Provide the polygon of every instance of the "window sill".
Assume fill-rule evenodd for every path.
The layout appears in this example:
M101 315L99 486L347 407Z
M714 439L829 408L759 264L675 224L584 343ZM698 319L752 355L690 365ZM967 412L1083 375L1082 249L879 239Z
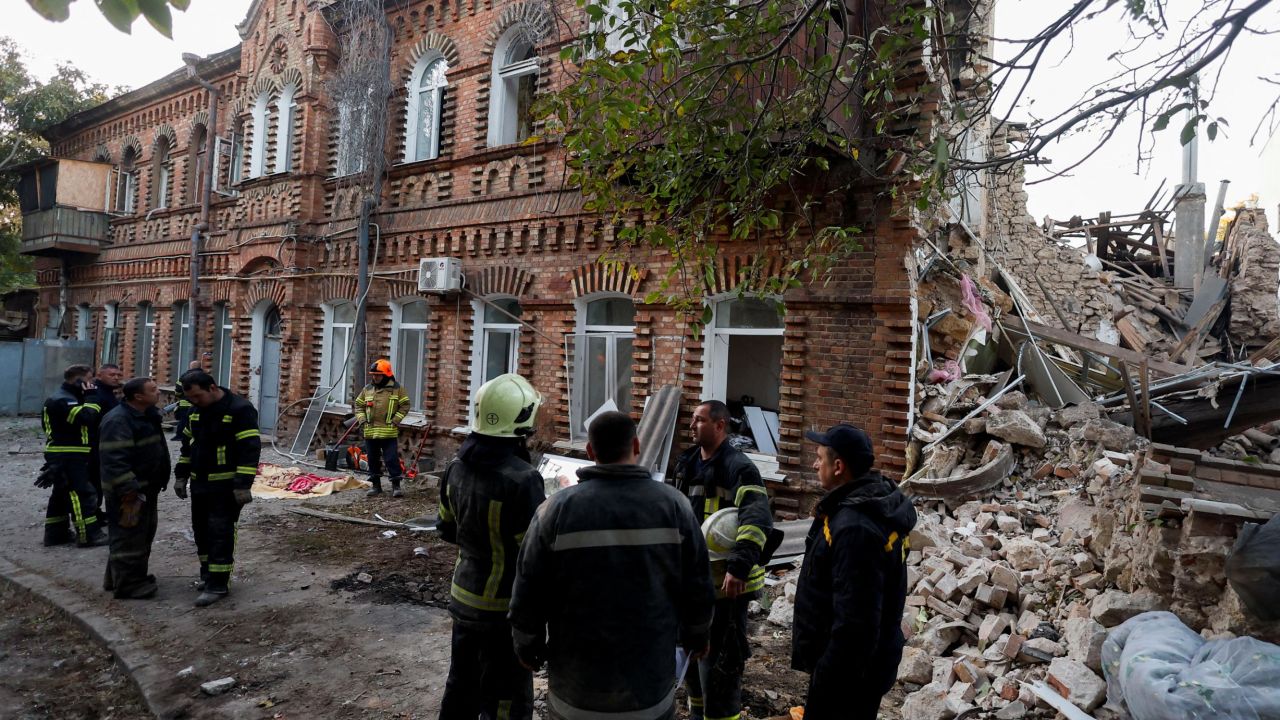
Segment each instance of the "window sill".
M352 413L351 405L347 404L342 404L335 403L331 404L327 404L323 411L324 414L337 415L348 415Z
M448 432L455 436L465 437L469 435L471 431L468 426L461 426L453 428Z
M411 412L398 424L402 427L419 428L424 428L429 424L423 414L419 412Z

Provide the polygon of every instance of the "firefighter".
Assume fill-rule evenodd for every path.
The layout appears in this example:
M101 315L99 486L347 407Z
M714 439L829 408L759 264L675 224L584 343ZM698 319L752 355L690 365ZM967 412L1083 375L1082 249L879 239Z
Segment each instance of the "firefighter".
M381 477L384 461L390 477L393 498L404 497L401 487L402 467L398 453L399 424L410 410L410 401L403 387L396 381L389 360L379 359L369 367L371 381L356 398L354 409L356 419L362 426L372 488L366 494L372 496L382 494Z
M91 368L84 365L73 365L64 370L64 384L44 403L42 415L46 437L45 464L36 482L37 487L52 489L46 512L44 544L50 546L75 541L81 548L105 544L106 538L97 515L98 498L91 476L91 456L100 409L95 403L85 401Z
M153 597L158 589L154 576L148 573L149 558L158 523L158 498L168 485L171 469L170 454L161 425L162 418L156 406L160 392L153 379L143 377L130 379L123 387L124 402L104 416L100 425L100 457L110 548L110 552L104 579L104 590L112 591L117 599L143 599Z
M722 401L710 400L697 406L691 424L693 444L677 461L675 482L677 488L688 497L699 522L703 522L723 508L736 507L738 524L733 546L724 561L711 565L712 579L717 591L711 634L711 653L691 668L685 677L690 705L690 717L696 720L736 720L740 717L742 673L749 651L746 629L748 604L764 586L764 572L760 559L773 528L769 499L758 469L746 455L727 442L728 408Z
M181 441L190 415L193 411L193 405L186 398L180 382L175 385L174 392L174 410L175 424L173 441ZM201 369L199 362L193 360L188 365L188 371Z
M249 401L218 385L209 374L200 369L184 373L180 380L185 395L194 406L184 433L180 457L175 468L175 492L181 500L190 497L193 530L200 562L200 593L195 602L195 607L206 607L228 595L237 526L242 507L252 501L251 487L256 476L260 452L260 437L257 411Z
M458 545L458 558L452 581L450 611L453 621L452 656L440 712L441 720L474 720L478 717L530 719L533 707L532 673L521 666L514 653L507 614L521 541L537 508L545 499L542 476L532 467L524 439L531 432L542 397L523 377L506 373L484 384L477 392L469 434L441 480L439 527L443 539Z
M579 483L552 496L536 513L521 549L510 614L517 656L530 669L547 662L549 717L555 720L576 720L580 718L667 720L674 717L678 645L692 658L706 654L714 598L706 547L686 499L674 489L653 479L648 469L637 464L639 452L635 423L623 412L602 412L588 429L588 456L598 464L578 470Z
M100 366L94 375L94 379L91 385L86 386L86 401L99 407L99 423L113 409L121 403L118 396L123 378L123 373L117 364L107 363ZM97 514L100 518L104 518L103 508L104 494L101 486L98 432L97 426L91 428L90 479L95 488L98 500Z

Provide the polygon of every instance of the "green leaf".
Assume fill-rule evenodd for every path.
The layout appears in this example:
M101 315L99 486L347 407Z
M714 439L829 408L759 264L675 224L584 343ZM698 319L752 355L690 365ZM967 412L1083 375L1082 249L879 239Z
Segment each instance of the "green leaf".
M1196 132L1196 128L1199 118L1197 117L1188 121L1183 127L1180 136L1180 143L1183 147L1187 145L1195 138Z
M172 39L172 17L169 5L167 0L137 0L137 4L151 26L166 37Z
M131 34L131 26L140 13L136 0L97 0L99 9L107 20L118 30L127 34Z
M45 19L56 22L61 22L67 20L69 16L69 5L72 0L28 0L28 5Z
M1210 123L1207 127L1207 137L1211 142L1215 140L1218 134L1219 127L1217 121Z

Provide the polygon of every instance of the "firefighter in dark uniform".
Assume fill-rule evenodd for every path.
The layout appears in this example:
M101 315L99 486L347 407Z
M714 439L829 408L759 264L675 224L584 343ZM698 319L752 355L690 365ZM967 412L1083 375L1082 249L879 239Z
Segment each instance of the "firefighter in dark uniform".
M154 576L148 573L149 558L158 523L158 498L168 485L171 470L170 453L161 424L162 419L156 404L159 399L158 387L152 378L134 378L124 384L124 402L105 415L100 424L100 459L110 546L110 552L104 579L104 589L113 592L117 599L140 599L153 597L158 589Z
M174 393L174 411L175 423L173 441L181 441L189 418L194 409L190 401L186 399L181 383L175 384ZM199 361L191 361L188 366L188 371L201 369Z
M470 434L442 478L439 523L442 538L459 546L451 590L450 613L453 619L452 656L440 711L440 720L474 720L478 717L529 720L533 710L532 673L520 665L513 651L511 629L507 616L520 544L537 507L545 500L542 476L531 466L524 440L532 429L542 397L527 381L515 374L504 374L484 384L476 395Z
M548 717L553 720L668 719L675 716L676 648L681 646L692 658L706 653L714 597L706 549L699 526L684 497L668 485L654 481L648 469L636 464L639 451L635 424L626 413L606 412L594 419L589 428L588 455L599 464L578 470L579 484L554 494L538 511L521 549L510 614L517 654L527 667L548 663Z
M99 367L91 384L86 387L85 401L99 407L99 422L120 403L116 393L120 390L123 374L119 367L112 362ZM98 429L95 425L90 431L91 452L90 457L90 481L94 486L98 501L96 511L101 521L106 518L103 509L104 493L101 485Z
M677 462L675 479L676 487L689 498L697 518L701 523L723 508L736 507L738 524L735 543L726 560L712 565L712 580L717 589L709 657L690 667L685 679L689 698L691 718L695 720L736 720L740 717L742 673L750 653L746 632L748 602L763 588L765 572L759 561L774 525L767 492L758 469L746 455L726 441L730 412L723 402L713 400L699 404L690 425L694 446L681 455Z
M36 486L53 489L47 507L44 537L44 545L57 545L74 541L82 547L106 544L106 538L97 515L99 501L91 476L91 455L101 408L85 398L91 367L73 364L64 371L64 384L44 403L42 415L44 431L46 436L45 464Z
M186 499L190 493L193 531L200 561L200 593L194 604L199 608L210 605L228 595L237 526L242 507L252 501L251 487L256 476L260 453L260 437L257 411L247 400L222 387L206 372L193 369L179 379L185 395L194 407L185 429L180 458L175 469L175 491L179 498Z

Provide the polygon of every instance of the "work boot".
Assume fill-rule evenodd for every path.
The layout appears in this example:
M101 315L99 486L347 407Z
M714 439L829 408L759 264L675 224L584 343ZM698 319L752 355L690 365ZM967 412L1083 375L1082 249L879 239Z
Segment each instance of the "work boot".
M69 530L65 528L52 529L46 528L43 540L43 545L49 547L71 543L74 539Z
M372 488L365 494L368 497L379 495L383 492L380 478L371 478Z
M150 577L142 583L132 588L114 594L115 599L151 599L158 593L158 586L152 577Z
M108 545L109 541L107 534L100 529L93 527L87 533L87 538L85 542L81 543L77 543L77 547L86 548Z
M391 494L393 498L402 498L404 494L401 489L401 482L400 478L391 478L392 492Z
M206 588L200 594L194 602L194 607L207 607L224 598L228 595L228 591L214 591Z

